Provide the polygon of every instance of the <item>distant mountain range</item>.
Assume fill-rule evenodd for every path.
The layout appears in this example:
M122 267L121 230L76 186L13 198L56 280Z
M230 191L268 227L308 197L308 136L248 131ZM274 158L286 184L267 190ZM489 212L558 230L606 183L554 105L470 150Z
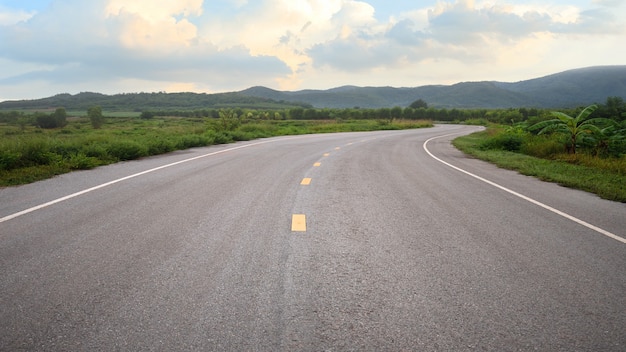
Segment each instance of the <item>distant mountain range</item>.
M571 70L539 78L513 83L490 81L457 83L453 85L431 85L412 88L372 87L347 86L326 90L304 90L292 92L282 92L263 87L253 87L240 92L240 94L282 101L298 101L307 103L319 108L350 108L354 107L371 108L400 106L405 107L420 98L430 106L441 108L507 108L525 107L548 108L573 107L595 103L604 103L607 97L617 96L626 100L626 65L621 66L598 66Z
M419 98L430 106L438 108L510 108L525 107L550 108L573 107L595 103L604 103L607 97L620 97L626 100L626 65L618 66L598 66L571 70L543 77L512 83L490 81L457 83L453 85L432 85L409 88L346 86L325 90L279 91L264 87L254 87L238 92L210 94L186 93L137 93L106 95L97 93L61 94L42 99L0 102L0 110L19 109L44 109L63 107L69 110L85 110L89 107L98 105L107 110L130 111L159 110L181 110L236 107L264 109L273 109L299 107L332 108L375 108L401 106L406 107Z

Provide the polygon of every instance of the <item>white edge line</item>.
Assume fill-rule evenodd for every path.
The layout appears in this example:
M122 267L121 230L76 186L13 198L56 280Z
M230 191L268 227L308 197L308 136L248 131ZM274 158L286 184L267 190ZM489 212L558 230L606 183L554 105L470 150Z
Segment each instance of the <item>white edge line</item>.
M454 169L493 186L527 201L541 207L554 213L577 223L601 234L623 243L626 244L626 239L612 233L582 220L531 198L507 188L498 184L453 165L437 157L431 153L427 147L428 143L433 140L459 134L461 133L452 133L431 138L425 141L422 148L433 158L438 161Z
M245 148L267 143L273 142L276 140L267 140L225 149L194 157L186 159L154 168L137 173L124 177L102 184L59 198L21 211L4 217L0 218L0 223L2 223L32 212L79 196L117 183L140 176L187 162L223 153Z

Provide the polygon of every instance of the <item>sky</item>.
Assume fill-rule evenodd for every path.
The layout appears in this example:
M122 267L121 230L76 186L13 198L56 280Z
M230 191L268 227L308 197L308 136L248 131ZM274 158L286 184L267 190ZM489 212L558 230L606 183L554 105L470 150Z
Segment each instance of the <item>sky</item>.
M0 0L0 100L36 99L63 93L98 92L106 94L145 92L194 92L215 93L241 90L254 86L264 86L278 90L327 89L345 85L406 87L488 80L511 82L535 78L576 68L604 65L626 65L626 0L483 0L361 0Z

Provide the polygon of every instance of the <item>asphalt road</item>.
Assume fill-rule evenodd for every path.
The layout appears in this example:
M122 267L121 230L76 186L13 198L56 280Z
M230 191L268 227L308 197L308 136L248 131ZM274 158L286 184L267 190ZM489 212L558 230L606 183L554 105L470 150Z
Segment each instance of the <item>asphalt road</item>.
M477 127L440 126L430 129L284 137L195 149L68 174L26 186L0 189L0 351L187 351L191 350L288 351L402 350L425 351L626 351L626 242L626 205L540 181L463 156L450 145L451 133L469 133Z

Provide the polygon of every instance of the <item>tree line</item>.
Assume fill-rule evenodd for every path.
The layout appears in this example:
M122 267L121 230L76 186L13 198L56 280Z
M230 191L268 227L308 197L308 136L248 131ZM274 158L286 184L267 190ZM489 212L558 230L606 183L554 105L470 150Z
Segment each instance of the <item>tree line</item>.
M464 122L470 120L503 124L513 124L526 121L531 125L551 118L552 111L547 109L527 108L493 109L452 109L428 107L427 103L419 99L407 107L379 108L373 109L356 107L347 109L315 108L298 107L286 109L209 108L188 110L174 110L166 109L142 111L140 117L144 119L167 116L197 118L208 118L221 119L220 112L228 111L229 114L243 120L385 120L389 121L398 120L427 120L447 122ZM67 111L61 107L51 113L39 112L9 111L0 111L0 123L18 124L23 127L29 125L45 128L57 128L64 127L67 123ZM593 117L610 119L620 122L626 120L626 104L621 97L608 97L605 103L598 103ZM98 106L92 106L87 109L85 116L89 118L96 129L103 125L104 119L102 108ZM562 109L564 114L576 115L583 107L575 109Z

